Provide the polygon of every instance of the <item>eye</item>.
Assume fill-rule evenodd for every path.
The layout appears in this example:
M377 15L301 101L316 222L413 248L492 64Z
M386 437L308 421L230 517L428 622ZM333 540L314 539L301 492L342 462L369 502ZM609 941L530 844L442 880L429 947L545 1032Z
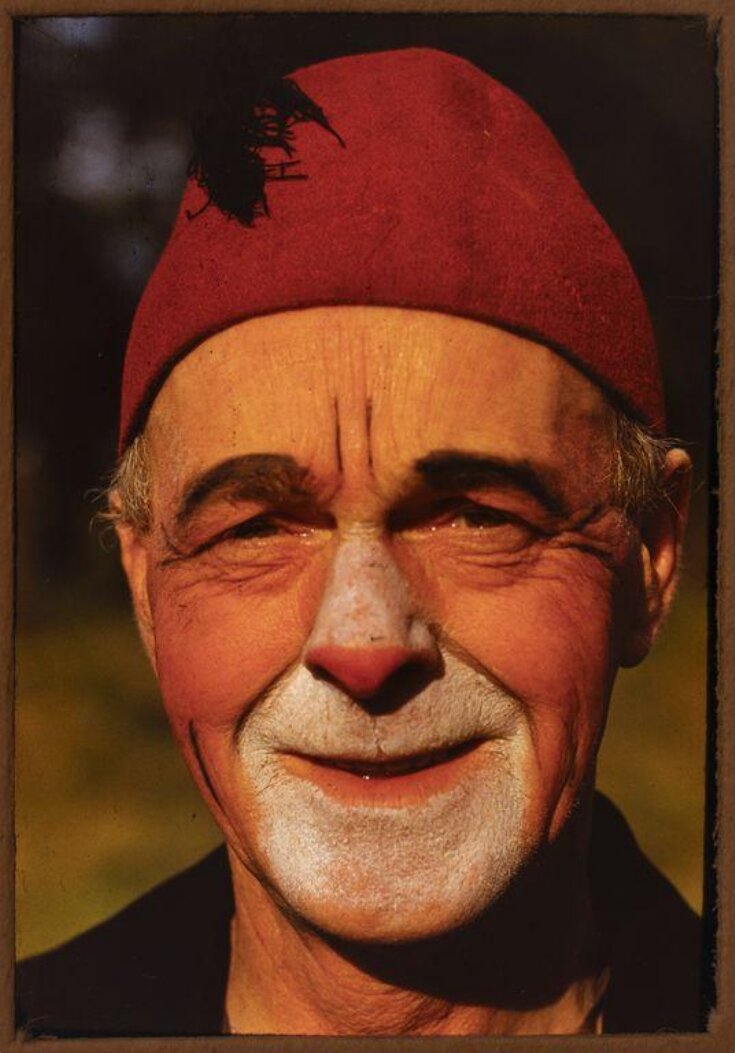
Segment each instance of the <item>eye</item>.
M240 542L257 541L269 538L303 536L310 532L308 526L291 520L268 514L261 514L241 521L212 537L196 548L193 555L199 555L217 547Z
M493 532L502 528L528 532L537 529L524 517L496 505L481 503L465 496L449 497L436 503L419 503L397 509L388 520L391 532L411 535L415 531L432 533L449 530L462 532L468 535Z
M530 525L517 515L498 508L479 504L474 502L470 502L449 511L431 525L432 530L449 528L457 530L488 531L494 528L507 527L530 529Z
M518 525L524 525L518 517L511 514L495 508L472 503L456 510L449 523L450 527L466 526L476 529L489 528L511 524Z
M270 537L282 532L284 526L272 517L265 515L258 515L235 525L213 539L216 542L237 539L246 539L266 537ZM294 533L291 529L288 533Z

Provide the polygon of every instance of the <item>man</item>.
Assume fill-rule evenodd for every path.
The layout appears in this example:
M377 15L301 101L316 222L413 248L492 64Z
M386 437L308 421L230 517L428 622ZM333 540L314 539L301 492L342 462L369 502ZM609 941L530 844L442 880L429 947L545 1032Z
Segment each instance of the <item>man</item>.
M71 944L22 967L18 993L25 1027L36 1033L536 1034L698 1029L699 941L696 919L639 852L620 815L594 793L595 762L616 670L643 660L673 598L688 493L689 457L666 442L658 366L645 304L625 254L579 185L552 134L519 98L465 61L434 50L410 49L325 62L268 88L231 131L206 129L172 237L142 299L130 338L123 381L120 461L110 500L137 617L176 739L228 847Z

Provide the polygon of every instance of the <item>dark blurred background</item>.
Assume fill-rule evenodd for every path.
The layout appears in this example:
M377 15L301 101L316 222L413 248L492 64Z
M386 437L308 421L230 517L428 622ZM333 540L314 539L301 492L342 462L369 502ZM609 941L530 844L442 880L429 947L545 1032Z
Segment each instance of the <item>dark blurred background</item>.
M405 46L432 45L465 56L515 90L543 117L567 151L583 184L623 243L643 286L652 314L665 371L671 430L690 451L697 467L693 511L678 606L649 661L620 677L600 766L600 785L624 808L642 844L696 907L701 904L707 671L708 508L715 295L715 41L702 17L458 14L258 14L245 16L129 16L17 20L16 133L16 375L18 524L17 695L18 950L21 955L44 948L94 922L205 850L218 839L168 739L154 684L137 641L115 554L90 527L95 495L114 462L119 372L132 313L172 222L192 151L189 129L210 95L212 69L226 60L266 67L279 74L334 55Z

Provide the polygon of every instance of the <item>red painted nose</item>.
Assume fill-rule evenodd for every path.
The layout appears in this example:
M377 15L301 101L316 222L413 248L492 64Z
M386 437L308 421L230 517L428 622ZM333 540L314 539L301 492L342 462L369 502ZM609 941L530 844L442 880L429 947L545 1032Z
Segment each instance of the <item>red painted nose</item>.
M378 647L348 647L331 644L325 644L311 649L308 658L308 665L315 674L326 674L328 678L339 683L350 695L357 697L369 697L377 693L391 675L417 657L409 650L400 646Z

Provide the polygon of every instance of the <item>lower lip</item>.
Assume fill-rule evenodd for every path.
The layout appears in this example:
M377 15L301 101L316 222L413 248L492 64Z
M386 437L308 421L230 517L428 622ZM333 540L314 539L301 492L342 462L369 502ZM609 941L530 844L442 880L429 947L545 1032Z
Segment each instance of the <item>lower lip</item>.
M351 806L400 808L415 806L438 794L450 792L477 766L480 742L465 751L440 763L407 773L394 775L372 775L368 778L362 775L313 761L301 755L284 754L280 759L285 768L293 775L311 782L331 798Z

